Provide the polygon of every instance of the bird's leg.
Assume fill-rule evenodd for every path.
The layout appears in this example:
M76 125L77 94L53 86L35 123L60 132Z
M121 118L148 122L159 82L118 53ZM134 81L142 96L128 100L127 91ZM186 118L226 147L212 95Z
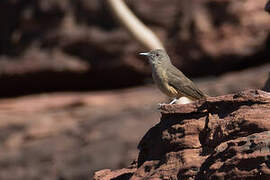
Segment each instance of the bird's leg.
M179 99L175 98L169 103L170 105L175 103L175 102Z
M170 105L175 103L175 101L176 103L178 99L176 98L175 98L169 103ZM159 106L158 109L159 109L163 108L161 107L167 104L165 103L159 103L158 106Z
M166 104L167 103L159 103L158 105L158 109L162 109L160 108Z

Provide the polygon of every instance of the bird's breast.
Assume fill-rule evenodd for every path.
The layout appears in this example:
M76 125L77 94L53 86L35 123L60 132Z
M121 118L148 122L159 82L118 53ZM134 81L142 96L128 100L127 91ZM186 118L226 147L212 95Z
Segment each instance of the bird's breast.
M168 81L168 77L165 70L161 69L153 69L152 74L153 79L158 88L165 94L170 97L173 97L174 98L178 96L178 94L176 90L169 86Z

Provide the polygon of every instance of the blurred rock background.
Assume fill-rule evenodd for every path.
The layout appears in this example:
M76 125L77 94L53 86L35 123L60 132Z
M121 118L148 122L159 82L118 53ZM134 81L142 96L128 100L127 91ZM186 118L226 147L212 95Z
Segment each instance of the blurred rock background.
M147 130L157 122L160 116L156 108L159 103L167 100L151 83L151 71L146 60L138 56L138 52L145 51L115 20L108 7L105 0L27 0L23 1L13 0L0 1L0 137L1 141L0 152L0 179L89 179L92 175L93 171L106 168L117 169L128 165L137 155L136 145ZM212 96L235 92L245 89L263 87L270 69L270 15L263 10L267 0L245 0L241 1L225 0L206 0L202 1L190 0L172 0L168 2L161 0L125 0L128 5L136 15L160 37L173 61L184 73L195 81L200 88Z

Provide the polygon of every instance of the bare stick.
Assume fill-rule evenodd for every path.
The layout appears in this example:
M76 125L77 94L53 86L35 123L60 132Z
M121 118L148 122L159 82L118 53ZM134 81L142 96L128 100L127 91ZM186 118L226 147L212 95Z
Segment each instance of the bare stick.
M163 45L156 35L139 20L130 10L124 2L123 0L107 0L107 2L113 13L121 24L126 28L128 32L130 32L133 37L140 43L149 50L158 49L164 49Z

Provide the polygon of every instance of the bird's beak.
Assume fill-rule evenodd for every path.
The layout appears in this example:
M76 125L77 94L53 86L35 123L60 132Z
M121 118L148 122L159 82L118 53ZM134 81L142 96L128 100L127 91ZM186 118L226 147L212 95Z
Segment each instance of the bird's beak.
M139 55L146 56L150 55L148 54L150 53L139 53Z

